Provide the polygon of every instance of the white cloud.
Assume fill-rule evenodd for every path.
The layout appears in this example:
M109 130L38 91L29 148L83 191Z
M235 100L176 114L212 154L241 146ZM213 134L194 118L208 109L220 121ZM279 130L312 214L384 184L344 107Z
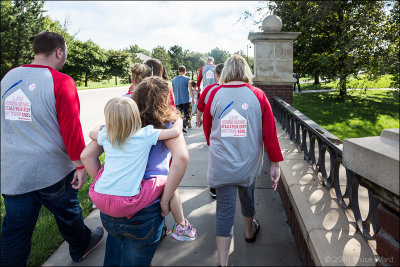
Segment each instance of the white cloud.
M80 30L76 37L83 41L90 39L105 49L121 49L137 43L139 47L149 50L159 45L163 46L167 49L175 44L192 51L207 52L216 47L226 50L232 53L241 50L246 51L246 45L251 42L247 39L249 31L257 31L256 27L249 21L245 23L237 21L242 15L245 10L251 10L257 5L257 1L169 1L165 2L147 1L46 1L45 6L51 18L62 22L68 15L71 23L70 34ZM249 48L249 55L253 55L253 51Z

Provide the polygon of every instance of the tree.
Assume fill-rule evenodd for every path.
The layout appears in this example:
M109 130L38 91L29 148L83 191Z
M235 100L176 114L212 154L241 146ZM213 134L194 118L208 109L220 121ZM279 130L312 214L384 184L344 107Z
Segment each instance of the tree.
M300 31L301 34L294 43L294 71L314 76L317 83L320 76L330 79L339 79L339 90L341 96L346 96L346 82L350 75L357 76L360 71L372 74L377 73L383 66L377 67L378 62L383 62L389 44L382 42L387 30L387 16L384 11L385 1L274 1L267 5L275 15L279 16L283 22L282 31ZM255 15L265 11L265 7L253 13L249 12L245 14Z
M171 59L171 57L163 46L158 46L154 48L153 47L151 56L158 59L162 62L163 66L166 70L169 75L170 77L172 73L169 72L172 70Z
M172 70L178 70L179 66L184 64L184 53L182 47L178 45L173 45L175 46L170 47L168 51L168 53L170 57Z
M104 76L105 66L107 59L106 52L91 40L84 42L78 40L74 40L70 45L67 59L66 63L63 68L63 72L64 72L71 76L74 80L79 81L83 80L87 88L88 80L97 81L101 80Z
M106 52L107 60L105 64L106 68L104 73L105 77L109 77L114 76L115 78L115 85L117 85L117 77L121 77L128 76L129 74L129 68L131 60L130 55L130 54L124 51L109 50Z
M145 54L149 56L150 56L150 52L144 49L138 48L140 47L136 44L134 45L130 45L129 48L122 50L130 54L131 60L134 63L142 63L142 60L135 54L140 53Z
M35 35L42 31L44 27L44 1L26 0L16 0L14 1L1 1L1 9L0 38L1 42L0 59L0 74L2 78L10 69L29 62L33 60L32 42Z
M198 75L197 71L203 66L207 59L207 55L199 52L187 51L185 51L184 61L184 65L185 65L187 70L191 72L191 79L194 80L194 74L196 71L196 79Z
M225 63L225 62L231 55L228 51L221 49L220 49L217 47L210 51L209 56L213 57L215 62L215 64Z

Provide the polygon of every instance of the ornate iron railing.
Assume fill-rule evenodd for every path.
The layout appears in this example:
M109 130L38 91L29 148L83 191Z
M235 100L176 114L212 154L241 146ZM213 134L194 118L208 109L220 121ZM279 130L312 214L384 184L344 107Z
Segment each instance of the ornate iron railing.
M376 221L376 212L377 200L375 199L371 190L367 188L369 205L367 217L362 218L359 203L359 187L366 185L359 183L362 179L356 174L342 165L342 141L330 133L280 98L275 96L271 102L274 115L277 121L282 125L282 129L286 131L289 135L291 140L295 142L298 146L299 150L304 152L304 159L312 164L313 170L321 174L323 184L328 190L333 187L335 191L337 199L342 208L352 210L356 221L358 231L368 240L374 239L379 228ZM346 181L344 193L342 193L340 182L341 178ZM330 167L327 171L326 157L328 152L330 159ZM340 167L345 168L345 177L340 177Z

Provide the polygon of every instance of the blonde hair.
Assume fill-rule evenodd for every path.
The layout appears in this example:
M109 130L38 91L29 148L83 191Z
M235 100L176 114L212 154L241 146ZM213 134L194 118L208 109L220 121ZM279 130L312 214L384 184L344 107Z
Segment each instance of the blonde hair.
M236 81L242 81L250 84L252 81L252 73L246 61L242 56L235 54L228 58L225 63L220 76L220 84L229 83L227 82Z
M104 109L106 128L107 138L111 144L120 147L122 147L124 143L132 134L136 133L140 129L142 125L139 111L138 107L136 103L133 99L125 97L114 97L107 102Z
M135 85L138 85L144 78L152 76L151 75L151 68L144 64L136 63L131 67L132 81Z

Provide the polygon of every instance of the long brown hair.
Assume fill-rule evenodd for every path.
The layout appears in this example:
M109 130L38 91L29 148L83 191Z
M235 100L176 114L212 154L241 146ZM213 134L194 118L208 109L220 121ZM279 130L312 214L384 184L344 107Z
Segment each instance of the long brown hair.
M148 66L152 69L152 76L157 76L162 78L167 81L168 81L169 78L165 68L164 67L159 59L153 58L152 58L145 61L144 64Z
M140 116L142 121L142 126L152 125L156 128L165 128L165 124L177 120L180 116L176 108L169 104L170 98L170 91L168 83L160 77L152 76L144 79L138 86L135 90L135 93L131 97L137 104L140 112Z

